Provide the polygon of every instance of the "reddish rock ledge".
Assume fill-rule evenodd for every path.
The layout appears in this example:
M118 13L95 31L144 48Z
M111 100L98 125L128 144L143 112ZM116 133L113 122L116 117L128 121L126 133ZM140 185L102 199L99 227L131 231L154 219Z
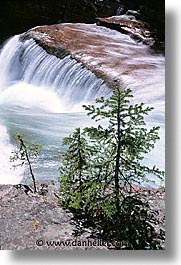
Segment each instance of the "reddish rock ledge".
M143 77L143 71L145 80L147 74L150 78L150 72L157 67L151 60L147 60L148 56L148 47L142 44L139 44L134 41L128 36L117 31L93 24L68 23L66 24L61 24L46 26L39 26L30 30L21 37L25 40L31 38L32 38L50 54L60 57L69 54L79 62L80 62L88 69L95 73L99 77L103 79L111 88L115 79L120 81L121 84L130 81L133 83Z

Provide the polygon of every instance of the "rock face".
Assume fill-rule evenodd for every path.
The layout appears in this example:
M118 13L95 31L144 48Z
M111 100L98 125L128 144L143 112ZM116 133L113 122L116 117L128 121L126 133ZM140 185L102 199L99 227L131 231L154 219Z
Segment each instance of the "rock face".
M102 241L97 241L97 237L94 237L95 231L90 228L86 228L74 219L72 214L67 210L62 209L58 204L58 201L54 194L58 192L56 188L50 185L45 188L42 188L42 184L38 184L38 193L35 194L30 192L26 193L26 188L22 185L15 186L9 185L0 185L0 197L1 201L0 208L0 214L1 218L0 227L0 249L3 250L44 250L49 249L66 250L109 249L114 249L114 246L105 245ZM158 239L161 243L162 249L164 249L165 231L164 223L165 221L165 210L164 200L165 192L157 190L142 190L142 196L148 199L151 207L150 212L150 219L151 225L155 227L158 235ZM87 244L83 244L84 241Z
M0 4L1 13L0 20L0 33L1 31L0 42L11 36L20 33L27 31L28 29L38 25L53 24L68 22L81 23L95 23L97 17L107 17L126 14L126 13L135 15L137 19L149 23L151 31L155 33L155 38L164 43L164 26L165 18L164 1L162 0L112 0L81 0L77 1L71 0L41 0L43 1L35 0L28 1L24 0L7 0Z
M1 217L0 232L0 249L5 250L14 250L37 249L41 250L50 249L55 250L53 249L63 250L86 249L87 246L77 247L76 241L86 240L90 234L88 230L78 237L75 234L77 230L75 221L73 220L73 216L69 211L65 210L58 206L58 201L54 194L56 191L55 187L49 186L45 195L41 192L34 194L29 191L27 195L22 188L16 186L8 185L0 185L0 197L1 201L0 212ZM96 247L89 245L89 249ZM54 242L59 242L59 246L55 244ZM42 191L39 185L38 189Z

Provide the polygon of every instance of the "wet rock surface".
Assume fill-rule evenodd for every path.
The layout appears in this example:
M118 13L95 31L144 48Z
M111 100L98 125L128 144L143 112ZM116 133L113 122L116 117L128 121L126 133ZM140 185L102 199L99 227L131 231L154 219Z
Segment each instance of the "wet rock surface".
M157 66L158 62L153 62L156 58L149 54L148 47L142 44L140 45L133 41L130 37L113 30L93 24L73 23L62 24L36 27L30 30L21 37L22 41L32 37L35 41L49 53L62 58L61 50L65 54L70 53L72 57L83 64L88 69L95 73L97 77L101 78L111 87L113 87L115 79L120 81L121 86L128 85L123 83L128 81L129 85L137 82L143 79L143 71L144 73L144 78L143 85L145 81L145 74L149 80L153 74L154 77L157 70Z
M30 191L25 192L26 188L22 185L0 185L0 201L1 199L0 210L1 219L0 226L0 246L2 250L12 250L35 249L43 250L48 249L72 250L79 249L112 249L112 246L108 248L106 245L102 244L92 236L93 232L90 228L86 228L82 227L81 222L77 223L72 214L67 210L62 209L58 204L58 201L55 195L58 191L54 186L42 186L41 183L38 187L38 193L35 194ZM160 190L151 189L142 189L142 196L149 199L150 207L150 219L158 234L157 240L160 240L163 249L164 249L165 229L165 192ZM87 245L80 245L82 241L87 242ZM61 242L58 246L53 242Z

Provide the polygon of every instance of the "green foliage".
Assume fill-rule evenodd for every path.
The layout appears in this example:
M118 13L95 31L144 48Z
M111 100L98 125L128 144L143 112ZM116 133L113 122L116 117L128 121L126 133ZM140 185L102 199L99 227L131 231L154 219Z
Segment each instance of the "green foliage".
M64 138L63 143L65 145L69 145L69 149L68 150L65 154L62 159L62 165L59 169L60 173L62 177L61 180L61 184L64 188L62 192L64 200L67 205L67 206L75 208L81 207L82 201L82 197L83 183L88 175L88 149L86 153L86 139L82 136L81 135L80 128L77 128L74 133L70 137Z
M97 103L101 103L101 106L95 107L94 105L84 106L89 116L96 120L96 121L107 118L109 123L106 129L101 126L86 128L85 130L91 139L98 140L101 145L106 151L109 150L108 155L111 153L114 154L111 162L115 164L117 156L120 162L119 173L121 181L131 185L135 181L140 185L144 180L148 180L147 178L148 174L154 174L160 177L163 173L158 170L155 166L153 168L149 168L141 164L145 154L150 152L154 147L155 142L159 139L158 133L159 127L154 127L148 131L143 117L148 114L153 109L149 107L145 107L143 103L139 104L131 105L129 99L132 97L130 89L122 90L116 89L112 97L106 100L103 98L96 100ZM109 162L109 155L108 160Z
M83 106L91 118L98 122L98 126L85 127L82 131L78 127L72 135L64 139L64 144L68 146L68 151L65 153L60 171L60 184L61 190L60 201L64 207L83 210L89 216L91 216L100 223L104 228L109 225L109 232L114 227L115 231L110 232L116 238L124 237L127 240L127 235L132 245L136 248L143 245L140 239L146 238L147 232L144 219L141 224L139 220L140 216L138 213L132 214L135 202L135 200L127 200L134 194L134 185L141 185L146 182L150 182L149 178L151 174L161 179L164 173L155 166L151 168L143 164L144 156L152 150L156 142L159 138L158 133L159 127L155 127L147 129L144 119L145 115L148 115L152 109L151 107L146 107L143 103L132 105L129 100L133 97L130 89L120 90L117 86L112 96L108 99L101 98L96 100L96 105ZM133 225L135 220L137 229ZM121 227L123 232L119 233Z
M42 148L42 145L33 144L29 144L25 143L25 142L22 135L18 134L16 134L16 137L15 137L17 141L18 149L12 151L12 157L11 155L10 160L13 164L13 166L14 170L15 168L20 166L27 165L29 169L30 175L31 175L34 187L34 192L36 192L36 184L34 175L32 167L31 158L37 158Z

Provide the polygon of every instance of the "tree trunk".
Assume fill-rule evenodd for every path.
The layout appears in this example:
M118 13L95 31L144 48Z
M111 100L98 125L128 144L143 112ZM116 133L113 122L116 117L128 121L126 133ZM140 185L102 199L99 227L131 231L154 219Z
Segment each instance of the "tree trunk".
M119 196L120 192L119 191L120 187L119 183L119 179L120 161L120 157L121 143L120 126L120 95L120 91L118 90L119 95L117 105L117 148L116 159L115 172L114 176L115 184L115 196L116 202L115 200L117 213L119 213L120 209L120 200Z
M83 164L82 166L83 160L81 152L82 147L81 140L81 135L79 130L78 139L78 156L79 162L78 169L80 170L79 173L79 189L81 197L80 207L82 208L83 204L82 203L82 172Z
M34 193L38 192L37 191L36 187L36 183L35 179L31 165L28 154L26 148L25 150L26 156L29 167L30 173L32 177L34 189Z
M31 162L30 162L28 154L27 149L22 139L20 138L19 138L21 146L24 148L25 153L29 168L33 183L34 189L34 193L38 192L37 191L36 187L36 183L35 179L31 165Z

